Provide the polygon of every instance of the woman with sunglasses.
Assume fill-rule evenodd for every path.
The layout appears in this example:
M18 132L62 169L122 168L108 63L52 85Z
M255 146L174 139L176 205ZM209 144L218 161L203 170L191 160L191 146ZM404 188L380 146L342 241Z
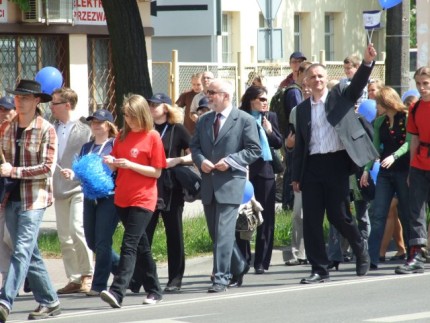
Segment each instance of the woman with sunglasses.
M124 226L124 234L121 249L119 266L109 291L105 290L101 292L101 299L114 308L120 308L127 288L133 275L136 261L141 262L143 270L141 280L145 282L145 289L148 294L142 304L155 304L162 300L162 292L159 283L155 261L152 256L151 250L146 231L157 203L157 180L161 174L162 168L166 168L166 159L162 142L159 133L153 129L153 121L147 101L141 96L133 94L125 98L122 107L125 121L123 129L115 140L111 155L104 157L104 161L113 171L117 171L116 185L114 201L120 219Z
M254 116L259 130L260 143L262 147L262 156L249 167L249 179L254 187L254 194L257 201L261 204L264 209L262 213L264 221L257 229L254 263L255 274L263 274L269 267L271 259L273 246L275 217L275 175L273 171L271 148L278 149L282 147L282 136L278 127L278 120L276 114L268 111L268 106L267 91L265 87L255 86L250 86L246 91L242 98L242 103L240 109ZM237 242L243 254L249 263L251 259L250 241L240 239L240 235L236 234Z

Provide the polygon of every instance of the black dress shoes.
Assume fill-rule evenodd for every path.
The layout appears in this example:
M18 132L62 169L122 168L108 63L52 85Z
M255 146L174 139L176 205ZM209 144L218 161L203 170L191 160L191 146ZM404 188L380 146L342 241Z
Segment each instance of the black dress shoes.
M233 276L228 286L229 288L240 287L242 286L243 280L244 275L247 274L251 266L247 265L246 266L240 275L233 275Z
M214 293L225 292L227 290L225 285L214 283L208 290L209 293Z
M322 283L330 280L329 275L320 275L316 273L312 273L308 278L303 278L300 282L300 284L307 284Z
M356 272L357 276L362 276L366 275L369 270L370 266L370 259L367 248L364 248L360 255L357 255L356 258L357 258L356 263Z

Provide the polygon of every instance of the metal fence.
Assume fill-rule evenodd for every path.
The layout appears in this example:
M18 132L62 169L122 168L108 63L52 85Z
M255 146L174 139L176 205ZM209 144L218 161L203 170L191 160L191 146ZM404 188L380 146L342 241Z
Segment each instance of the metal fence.
M245 89L250 85L252 77L256 74L264 77L268 89L269 95L273 95L279 84L291 71L288 63L280 64L260 63L243 65L237 64L197 63L193 63L179 62L174 59L178 56L174 54L172 56L172 62L152 62L152 84L153 92L162 92L168 94L174 102L179 96L183 92L190 89L192 75L198 73L206 71L211 71L215 77L230 80L234 86L235 92L233 104L238 104ZM334 79L338 80L345 77L342 61L323 61L326 66L330 80ZM385 81L385 66L383 61L377 61L370 78Z

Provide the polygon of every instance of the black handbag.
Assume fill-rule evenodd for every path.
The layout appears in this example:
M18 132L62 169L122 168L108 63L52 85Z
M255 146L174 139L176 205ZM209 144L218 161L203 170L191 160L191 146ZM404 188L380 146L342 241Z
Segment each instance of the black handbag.
M175 183L174 174L171 168L167 168L162 170L161 176L157 179L157 187L158 193L156 209L164 211L170 211L170 204L171 204L173 188L175 187ZM166 157L170 158L172 146L172 142L175 126L173 124L169 139L169 146L168 153Z
M270 151L272 156L272 164L273 170L275 174L283 173L285 169L285 167L282 160L282 156L280 151L279 149L275 149L272 147L270 147Z

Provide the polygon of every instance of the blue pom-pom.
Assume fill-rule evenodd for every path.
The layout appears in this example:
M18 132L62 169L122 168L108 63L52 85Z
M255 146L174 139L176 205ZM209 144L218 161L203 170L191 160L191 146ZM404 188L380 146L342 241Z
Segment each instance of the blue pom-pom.
M104 164L101 156L91 153L81 157L73 162L72 168L75 173L75 175L81 182L81 184L85 198L91 199L95 199L107 196L108 194L112 192L114 188L114 184L112 176L112 171Z

